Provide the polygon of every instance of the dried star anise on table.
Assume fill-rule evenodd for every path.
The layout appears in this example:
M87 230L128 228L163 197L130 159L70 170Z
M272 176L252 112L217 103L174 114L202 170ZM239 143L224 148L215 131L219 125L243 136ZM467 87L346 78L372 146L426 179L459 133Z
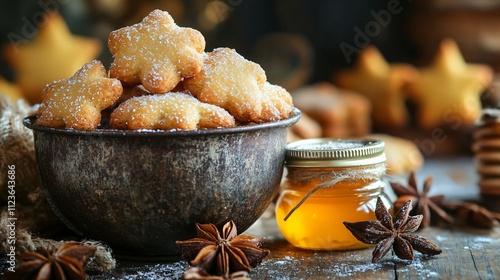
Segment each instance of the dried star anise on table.
M270 251L260 248L263 242L263 238L258 238L245 234L237 235L237 228L232 220L223 226L222 233L222 237L215 224L196 224L197 238L175 242L180 249L184 258L189 261L191 265L199 268L209 275L213 275L227 277L236 272L243 271L250 272L251 269L256 266L268 255Z
M469 202L462 202L445 203L444 206L447 210L453 212L461 222L471 225L486 228L492 228L500 224L497 220L500 219L500 214L498 213L492 212L485 208L477 204Z
M410 215L416 215L420 214L423 215L423 219L420 228L428 227L432 222L434 223L440 220L450 224L454 222L454 219L447 212L442 209L442 205L444 200L444 195L429 196L428 194L431 188L433 178L429 177L425 180L422 191L419 191L417 185L414 172L411 172L409 179L408 187L407 187L395 182L390 183L393 190L398 198L394 204L395 210L399 210L406 201L411 200L413 201L413 209Z
M439 254L443 251L423 237L415 235L410 233L417 230L422 220L422 215L412 216L408 216L412 208L412 201L407 201L395 215L393 219L380 198L378 198L375 213L377 220L372 220L352 223L348 222L343 222L347 229L360 241L367 244L378 244L375 248L372 254L372 262L378 262L389 250L392 247L395 253L399 258L403 259L414 260L414 249L426 255L435 255Z
M84 268L89 259L94 255L96 248L82 245L75 242L68 242L63 244L55 251L41 249L34 252L26 252L19 255L18 259L20 263L13 274L10 272L6 274L8 280L35 279L47 279L70 280L74 279L83 280L87 277Z
M241 271L230 274L229 275L219 276L210 275L204 271L197 267L192 267L186 271L183 277L183 279L188 280L200 279L201 280L249 280L251 279L247 277L248 275L249 274L245 271Z

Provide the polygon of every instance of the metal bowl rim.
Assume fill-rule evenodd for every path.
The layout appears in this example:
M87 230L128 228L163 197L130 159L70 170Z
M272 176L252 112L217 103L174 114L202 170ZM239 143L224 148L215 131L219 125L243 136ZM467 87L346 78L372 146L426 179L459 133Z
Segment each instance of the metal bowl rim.
M285 127L289 127L294 124L299 120L301 114L300 109L294 108L290 117L289 118L277 121L258 124L241 125L233 127L225 128L186 130L130 130L108 129L81 130L62 128L56 128L41 126L35 124L36 116L27 117L23 119L23 124L28 128L35 131L44 132L54 134L61 134L79 136L98 136L103 137L107 136L114 137L165 137L186 136L209 135L213 135L230 134L255 131L266 129Z

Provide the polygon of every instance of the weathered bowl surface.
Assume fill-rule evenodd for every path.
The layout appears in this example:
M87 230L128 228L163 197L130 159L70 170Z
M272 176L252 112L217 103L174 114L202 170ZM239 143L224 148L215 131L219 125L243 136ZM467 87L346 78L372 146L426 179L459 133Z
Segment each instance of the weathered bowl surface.
M68 129L58 129L36 126L34 118L26 118L23 123L34 132L36 153L41 177L49 202L57 214L69 228L86 237L106 242L117 252L140 257L178 255L175 241L195 237L195 223L213 223L220 227L229 220L234 220L240 232L246 230L266 209L278 191L283 170L284 152L286 141L286 128L298 121L301 113L296 109L291 118L276 122L230 128L192 131L129 131L102 129L91 131L80 131Z

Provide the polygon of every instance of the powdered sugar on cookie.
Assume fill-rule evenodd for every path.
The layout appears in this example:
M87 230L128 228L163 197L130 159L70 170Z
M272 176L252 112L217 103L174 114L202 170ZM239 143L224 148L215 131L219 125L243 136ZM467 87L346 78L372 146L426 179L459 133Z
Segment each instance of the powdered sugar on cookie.
M96 129L104 115L101 127L108 127L108 120L111 128L139 130L187 130L228 127L235 126L236 120L243 124L276 121L289 117L293 108L291 95L281 87L269 84L264 71L259 65L244 58L234 50L227 48L220 48L208 53L204 53L205 39L199 31L189 28L183 28L176 25L172 17L166 11L154 10L139 23L110 32L108 40L108 47L114 58L108 76L105 68L100 62L94 61L86 65L70 79L55 82L44 89L44 101L39 112L38 124L48 126L81 129Z
M120 129L156 129L169 130L173 129L186 130L192 130L200 128L214 128L235 126L235 119L226 111L219 107L201 102L189 94L176 92L158 95L149 95L132 98L121 104L111 115L110 122L112 127Z
M101 111L116 102L123 90L121 83L117 80L112 78L108 78L106 70L101 62L95 60L86 64L71 77L65 80L56 81L46 86L42 92L42 103L38 112L39 116L36 122L38 125L45 126L86 130L96 129L101 119Z
M110 70L110 76L120 79L126 85L134 85L142 83L146 89L152 93L163 93L172 90L183 78L193 76L201 70L203 63L202 53L205 47L205 39L199 31L189 28L178 27L168 12L159 10L154 10L139 23L110 32L108 40L108 46L114 57Z
M219 48L208 54L204 61L204 65L200 73L190 78L185 79L183 83L185 88L202 101L219 106L227 110L240 122L254 122L259 123L277 120L288 117L293 108L291 96L287 91L280 87L271 85L266 82L267 79L264 70L257 64L247 60L232 49L226 48Z

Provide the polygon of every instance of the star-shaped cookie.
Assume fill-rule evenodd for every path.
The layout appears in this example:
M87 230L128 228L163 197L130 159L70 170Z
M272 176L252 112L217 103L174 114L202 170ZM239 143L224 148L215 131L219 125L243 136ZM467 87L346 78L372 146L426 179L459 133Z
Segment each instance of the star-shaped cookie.
M334 82L340 87L357 92L369 98L372 104L372 114L375 125L379 127L389 126L394 127L403 127L407 125L409 120L408 112L405 103L406 96L405 89L408 84L416 77L417 70L411 65L402 63L394 64L389 64L384 58L377 48L373 46L368 46L360 53L355 68L338 72L334 77Z
M27 43L9 44L5 50L5 56L16 72L16 82L21 88L27 99L33 104L41 102L41 92L45 85L55 80L68 78L72 75L85 63L97 57L102 48L101 43L96 39L87 38L73 35L69 30L63 18L58 13L51 13L46 15L45 20L40 27L35 38Z
M189 28L178 27L168 12L159 10L154 10L139 23L116 30L110 33L108 40L108 47L114 58L110 71L110 76L117 78L127 85L134 85L142 83L145 88L152 93L164 93L171 90L184 78L193 76L199 72L203 65L203 54L205 46L205 39L199 31Z
M62 128L70 128L84 130L89 130L96 129L100 123L102 110L114 104L123 92L122 86L119 80L112 78L108 78L107 71L100 61L95 60L86 64L71 77L67 79L56 81L46 86L42 92L42 103L39 109L36 124L43 126Z
M118 129L131 129L135 130L139 129L186 130L191 130L209 128L213 128L230 127L235 125L234 117L230 115L227 111L220 107L205 103L188 94L179 92L170 92L165 94L145 95L131 98L118 106L111 115L110 120L111 126Z
M270 84L267 80L264 70L259 65L244 58L233 49L227 48L218 48L207 54L203 67L200 73L191 78L183 80L183 87L203 102L215 105L223 108L230 112L239 122L251 122L260 123L274 121L287 118L293 109L292 99L289 93L283 88L279 86Z
M481 105L480 96L492 81L493 77L493 71L488 65L473 64L469 64L465 62L455 41L450 39L446 39L441 42L439 49L434 58L432 65L427 68L421 69L419 77L409 85L411 99L414 100L418 107L418 122L421 127L431 129L443 124L451 126L471 125L477 120L481 113Z

